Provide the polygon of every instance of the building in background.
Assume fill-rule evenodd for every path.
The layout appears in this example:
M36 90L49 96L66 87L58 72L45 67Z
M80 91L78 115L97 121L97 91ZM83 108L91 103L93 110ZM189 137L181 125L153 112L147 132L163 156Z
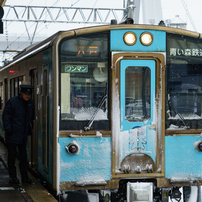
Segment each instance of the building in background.
M174 19L172 20L166 20L166 24L167 26L176 28L185 29L187 28L187 23L180 18L179 15L176 15Z

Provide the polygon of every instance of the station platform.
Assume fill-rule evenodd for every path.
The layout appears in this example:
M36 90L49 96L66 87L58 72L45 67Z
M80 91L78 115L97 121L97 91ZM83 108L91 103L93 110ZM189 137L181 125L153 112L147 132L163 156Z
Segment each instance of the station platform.
M18 179L20 180L20 184L14 184L9 182L9 177L8 170L6 162L7 162L7 149L4 144L0 141L0 201L5 202L57 202L57 201L48 191L29 171L28 173L29 177L32 181L33 182L31 184L23 183L22 184L19 172L18 160L16 158L16 164Z

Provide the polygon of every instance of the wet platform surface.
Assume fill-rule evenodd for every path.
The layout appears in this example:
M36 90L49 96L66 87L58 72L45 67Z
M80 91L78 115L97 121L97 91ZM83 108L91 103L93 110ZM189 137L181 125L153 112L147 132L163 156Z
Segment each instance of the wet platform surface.
M18 179L20 180L20 184L14 184L9 182L9 176L7 166L6 164L7 160L7 150L4 144L0 141L0 201L5 202L57 202L57 201L39 181L30 173L28 173L29 177L32 181L33 182L31 184L23 183L22 184L19 172L18 160L16 158L16 164Z

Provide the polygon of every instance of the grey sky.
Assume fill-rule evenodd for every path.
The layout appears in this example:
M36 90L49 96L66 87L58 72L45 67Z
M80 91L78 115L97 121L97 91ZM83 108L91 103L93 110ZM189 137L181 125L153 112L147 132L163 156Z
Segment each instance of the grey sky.
M163 17L163 20L170 19L174 19L175 15L179 15L181 19L187 22L187 28L190 30L194 30L194 29L189 19L190 15L196 27L197 31L202 33L202 28L201 24L202 18L202 11L201 13L202 1L200 0L161 0ZM70 7L68 6L81 7L91 7L102 8L106 7L113 8L123 8L123 0L87 0L89 1L83 0L70 0L66 1L62 0L21 0L15 1L17 0L7 0L6 4L11 5L42 5L53 6L51 5L58 6L65 6ZM183 5L183 1L187 6L188 10L185 10L184 6ZM71 29L72 25L66 25L67 29Z

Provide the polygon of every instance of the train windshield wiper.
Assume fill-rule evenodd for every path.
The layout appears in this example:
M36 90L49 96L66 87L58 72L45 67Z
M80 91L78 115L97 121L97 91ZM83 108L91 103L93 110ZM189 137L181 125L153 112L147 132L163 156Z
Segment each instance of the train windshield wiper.
M183 116L183 115L178 112L177 111L176 107L175 106L171 101L171 97L170 92L172 90L169 90L168 95L168 101L169 111L171 112L172 109L175 113L176 114L178 115L183 124L185 129L189 129L190 127L186 125L185 120Z
M98 104L97 108L93 114L89 121L86 125L85 127L84 125L84 131L89 131L93 123L98 112L99 111L106 100L107 99L107 95L104 95Z

